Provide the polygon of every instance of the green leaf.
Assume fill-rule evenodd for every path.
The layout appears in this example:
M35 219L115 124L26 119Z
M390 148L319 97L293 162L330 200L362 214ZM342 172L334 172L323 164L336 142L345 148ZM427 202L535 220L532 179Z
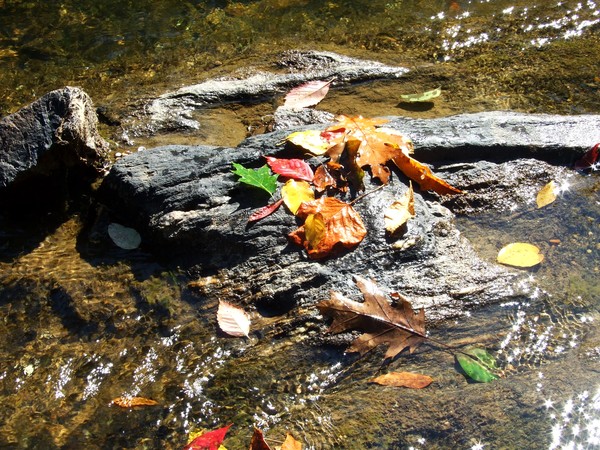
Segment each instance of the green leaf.
M277 187L277 175L273 175L270 169L265 165L258 169L250 169L246 168L240 164L232 163L235 169L233 173L240 177L239 181L246 184L263 189L271 195L274 193Z
M500 377L494 373L497 369L496 361L493 356L489 354L486 350L477 348L467 349L464 353L459 353L455 355L457 361L467 376L475 381L485 383L498 379Z
M440 87L435 89L421 93L400 95L402 99L409 102L423 102L428 101L441 95L442 91Z

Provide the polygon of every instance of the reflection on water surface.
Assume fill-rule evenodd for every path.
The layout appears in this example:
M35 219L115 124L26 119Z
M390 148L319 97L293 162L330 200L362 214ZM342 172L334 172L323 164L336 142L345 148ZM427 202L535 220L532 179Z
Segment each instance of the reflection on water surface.
M555 205L538 211L521 205L511 212L458 219L462 229L480 254L492 261L501 245L520 239L540 243L547 259L537 271L522 274L513 302L475 310L454 322L438 324L429 332L451 345L484 345L497 356L507 377L489 385L469 384L454 368L453 356L431 345L398 360L391 368L430 374L437 381L424 391L393 390L366 383L380 368L381 354L357 362L339 348L317 345L322 319L313 311L293 311L286 317L253 317L256 326L249 339L229 340L217 334L214 318L218 299L198 294L184 272L164 267L142 251L125 252L94 238L78 215L44 224L12 225L2 218L0 272L0 446L4 448L182 448L191 431L234 423L227 444L229 449L247 448L253 425L260 426L275 443L289 430L309 448L592 448L599 445L600 415L597 373L600 362L598 185L597 174L575 180ZM333 50L411 67L410 89L442 83L445 92L431 115L494 109L571 113L600 111L598 92L598 25L600 6L591 1L424 1L316 2L307 0L112 2L64 1L58 4L7 0L0 3L0 105L4 114L64 83L82 85L116 122L104 129L110 135L120 132L119 121L144 98L252 64L269 64L263 56L299 47ZM323 108L416 115L423 113L397 110L397 84L348 87L335 92ZM216 118L210 135L185 137L193 142L220 142L241 109L235 105ZM118 396L141 396L157 400L158 406L127 410L110 404ZM246 117L271 113L271 103L247 106ZM547 242L559 238L559 246Z

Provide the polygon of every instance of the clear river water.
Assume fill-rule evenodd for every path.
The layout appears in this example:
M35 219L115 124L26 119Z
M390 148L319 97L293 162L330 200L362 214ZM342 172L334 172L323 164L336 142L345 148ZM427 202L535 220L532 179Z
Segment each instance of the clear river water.
M535 242L546 256L537 270L521 272L514 300L475 310L455 321L437 324L431 334L452 346L475 344L486 347L499 361L504 377L489 384L470 383L455 369L453 356L428 344L392 363L392 369L430 374L436 381L424 390L386 388L367 383L380 370L381 354L358 360L337 347L314 345L319 328L309 323L290 334L294 311L283 317L263 317L253 311L253 330L247 339L226 339L216 331L215 314L218 298L205 298L197 293L197 281L176 267L166 266L142 249L129 251L94 241L88 231L89 203L75 201L49 211L26 211L18 216L0 211L0 449L182 449L194 432L234 423L224 444L229 450L248 448L254 426L262 429L273 448L290 432L308 449L600 449L600 179L597 171L587 176L574 172L558 183L564 188L555 204L539 210L532 201L508 212L456 218L458 226L484 260L494 261L500 247L511 241ZM250 134L264 132L280 97L215 106L202 115L200 130L143 135L123 126L147 99L206 79L271 64L280 52L291 49L327 50L411 68L405 79L334 88L318 108L336 113L428 117L478 111L504 110L567 114L600 113L600 2L567 0L381 0L359 1L268 0L242 1L63 0L59 2L0 0L0 115L9 114L51 90L67 85L80 86L91 96L102 115L101 133L110 143L113 157L163 143L235 145ZM400 109L398 95L442 86L444 93L429 110ZM158 401L156 406L121 409L110 402L114 397L139 396Z

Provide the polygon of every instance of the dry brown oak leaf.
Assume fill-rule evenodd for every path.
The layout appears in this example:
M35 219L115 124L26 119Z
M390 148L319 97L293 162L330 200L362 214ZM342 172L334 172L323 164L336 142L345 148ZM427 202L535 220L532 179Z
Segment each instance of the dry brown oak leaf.
M386 359L395 357L407 348L411 354L426 338L424 309L420 308L415 314L409 301L399 294L394 294L394 305L389 302L384 292L373 281L355 275L355 281L364 298L364 303L351 300L337 292L331 291L331 299L320 302L317 306L322 314L333 317L333 321L329 329L332 334L350 330L358 330L364 333L354 340L347 352L358 352L363 355L378 346L384 344L389 346L385 355Z

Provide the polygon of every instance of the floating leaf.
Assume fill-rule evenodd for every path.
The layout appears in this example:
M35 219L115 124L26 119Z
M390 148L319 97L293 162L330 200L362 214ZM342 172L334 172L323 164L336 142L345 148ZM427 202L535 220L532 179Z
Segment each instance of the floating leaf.
M232 163L235 169L233 173L240 177L239 181L246 184L263 189L271 195L274 193L277 187L277 175L273 175L267 166L265 165L258 169L249 169L237 163Z
M244 310L225 301L219 299L219 305L217 313L217 319L219 326L223 332L231 336L238 337L248 336L251 322L248 314Z
M305 224L289 235L290 239L297 244L305 247L310 258L319 259L330 256L342 249L351 249L358 245L367 233L364 223L352 206L333 197L322 197L317 200L302 203L295 214L302 219L307 219L310 214L315 215L320 214L325 230L318 242L307 240Z
M550 204L556 200L557 196L557 187L554 181L551 181L545 185L538 193L536 199L537 207L540 208Z
M298 159L282 159L266 156L267 162L273 172L286 177L298 180L304 180L310 182L314 179L314 174L310 166L305 161Z
M600 151L600 143L596 143L594 147L585 153L575 164L574 168L578 170L583 170L591 168L598 162Z
M477 348L467 349L464 353L457 353L455 356L460 366L467 376L475 381L486 383L497 379L500 377L494 373L497 369L495 359L486 350Z
M154 400L142 397L130 397L126 396L124 397L120 397L113 399L111 403L116 405L122 408L127 408L149 406L153 406L158 404L158 402Z
M423 102L428 101L441 95L442 91L440 87L432 90L423 92L424 93L409 94L401 95L402 100L409 102Z
M110 223L108 226L108 234L114 244L121 248L126 250L130 250L138 248L141 243L141 237L137 231L132 228L126 227L117 223Z
M384 216L384 220L386 232L393 236L399 233L409 219L415 216L414 203L414 194L412 185L409 181L409 188L401 199L394 202L390 207L386 209Z
M289 91L285 98L284 107L298 109L316 105L327 95L330 85L333 80L327 81L313 81L307 82Z
M292 133L285 138L285 141L297 146L316 156L320 156L326 153L333 144L326 138L322 136L322 133L318 130L305 130L307 131L296 132Z
M281 190L282 199L291 212L295 214L302 203L313 200L314 198L314 192L311 187L310 184L304 181L298 181L291 179L284 184Z
M280 207L283 202L283 199L280 199L275 202L267 205L259 209L255 212L248 218L248 222L255 222L260 220L268 216L274 212Z
M415 389L421 389L427 387L433 382L433 378L427 375L407 372L390 372L370 380L370 381L384 386L405 387Z
M523 268L527 268L535 266L539 264L543 261L544 257L540 252L539 248L534 245L527 243L522 243L519 242L513 243L507 245L500 250L497 257L497 261L502 264Z
M228 430L232 425L232 424L226 426L219 429L207 432L197 437L184 447L183 450L219 450L219 447L223 441Z

